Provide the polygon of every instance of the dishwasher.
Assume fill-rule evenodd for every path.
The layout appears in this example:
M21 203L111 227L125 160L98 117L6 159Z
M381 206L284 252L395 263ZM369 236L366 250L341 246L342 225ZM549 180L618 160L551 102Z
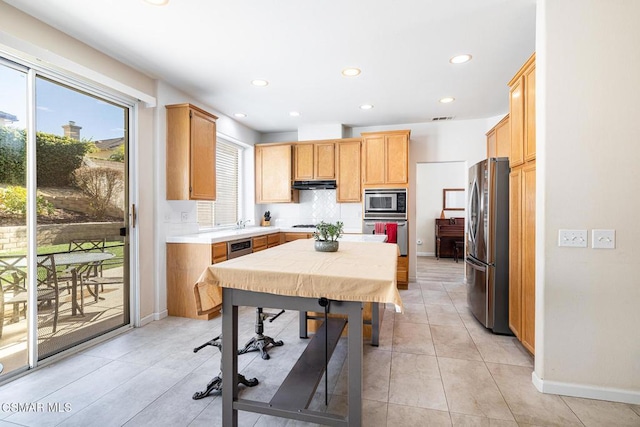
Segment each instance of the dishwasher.
M252 238L245 238L227 242L227 258L231 259L250 254L253 252Z

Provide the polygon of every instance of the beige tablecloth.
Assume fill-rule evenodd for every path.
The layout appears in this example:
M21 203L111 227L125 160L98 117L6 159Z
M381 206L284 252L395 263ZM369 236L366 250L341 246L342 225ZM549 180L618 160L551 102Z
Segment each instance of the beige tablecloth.
M396 286L397 245L382 243L341 241L338 253L315 252L313 238L291 242L269 249L209 266L201 275L194 289L200 312L205 313L218 308L222 301L222 293L220 287L225 287L281 295L318 298L323 297L334 300L391 303L395 305L398 312L402 312L402 302Z

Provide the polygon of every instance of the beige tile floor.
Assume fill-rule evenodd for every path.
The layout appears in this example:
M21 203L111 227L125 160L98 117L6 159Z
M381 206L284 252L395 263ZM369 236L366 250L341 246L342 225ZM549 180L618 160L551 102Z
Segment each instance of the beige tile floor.
M402 293L406 311L397 315L390 309L385 311L379 348L365 345L364 408L366 426L622 426L640 426L640 406L542 394L537 392L531 382L533 359L512 337L494 335L486 331L467 311L462 265L447 259L419 258L418 280ZM131 331L0 387L0 426L221 426L221 398L216 396L194 401L190 396L219 371L220 354L211 347L194 354L191 349L220 332L220 318L207 322L171 317ZM297 313L287 312L274 322L266 324L266 333L284 341L286 345L271 350L271 360L264 361L253 352L239 357L240 371L261 381L257 387L241 390L243 398L268 401L304 348L306 342L297 337ZM329 366L329 411L343 414L346 408L346 345L340 343ZM299 426L308 424L250 413L240 412L240 426ZM254 310L240 309L241 342L252 337ZM324 410L324 378L312 403L313 410ZM28 411L16 411L15 404L33 404Z

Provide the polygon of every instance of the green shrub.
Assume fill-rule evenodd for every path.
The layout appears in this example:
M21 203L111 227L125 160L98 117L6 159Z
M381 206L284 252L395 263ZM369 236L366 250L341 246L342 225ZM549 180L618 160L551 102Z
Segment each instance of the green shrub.
M17 186L10 186L4 189L0 189L0 210L10 214L23 216L26 215L27 207L27 192L26 188ZM36 207L37 215L51 215L54 211L53 205L40 195L36 195Z
M38 132L36 136L36 150L37 180L38 186L47 187L52 187L67 186L71 184L71 175L73 171L81 166L84 155L96 145L92 143L84 141L79 141L66 137Z
M25 131L3 126L0 126L0 183L15 185L25 185L26 170Z
M69 138L41 132L36 132L36 150L37 182L38 186L46 187L67 186L71 184L71 173L76 169L81 166L83 157L86 153L95 149L95 144L89 141L79 141ZM26 185L26 131L0 126L0 183L22 186Z
M124 145L120 145L113 154L110 155L109 160L114 161L120 162L124 162L125 156Z

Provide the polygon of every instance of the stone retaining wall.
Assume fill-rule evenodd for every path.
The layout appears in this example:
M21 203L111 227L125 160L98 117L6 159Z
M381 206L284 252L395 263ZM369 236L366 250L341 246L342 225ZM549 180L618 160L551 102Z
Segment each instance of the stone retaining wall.
M75 239L100 239L104 238L108 241L121 240L119 231L124 222L93 222L91 223L81 223L59 224L44 225L38 226L38 245L44 245L63 244ZM26 226L14 226L12 227L0 227L0 253L4 252L15 251L21 249L26 249Z

